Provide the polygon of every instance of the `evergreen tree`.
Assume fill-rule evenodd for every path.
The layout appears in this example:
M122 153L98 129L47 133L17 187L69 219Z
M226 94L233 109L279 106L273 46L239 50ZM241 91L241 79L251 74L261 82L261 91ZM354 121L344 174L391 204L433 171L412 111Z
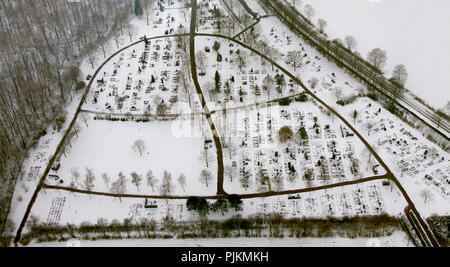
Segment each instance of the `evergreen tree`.
M195 197L190 197L187 199L186 206L189 212L190 211L194 211L198 212L199 215L203 216L208 214L209 212L210 207L209 204L206 199Z
M216 71L215 76L215 88L218 93L220 91L220 87L221 77L218 71Z
M243 210L242 209L243 202L240 197L234 194L233 194L228 197L229 207L235 209L235 211Z
M218 51L219 50L221 46L219 42L217 41L215 41L213 47L213 48L217 53Z
M135 0L135 3L134 12L136 16L142 16L143 14L142 6L141 5L140 0Z

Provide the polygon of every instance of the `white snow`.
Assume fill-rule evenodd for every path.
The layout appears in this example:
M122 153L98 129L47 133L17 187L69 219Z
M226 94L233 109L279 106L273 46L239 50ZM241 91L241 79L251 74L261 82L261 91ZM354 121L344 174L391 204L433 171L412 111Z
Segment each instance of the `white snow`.
M204 146L204 139L199 137L181 137L171 128L177 126L178 122L152 122L148 123L126 122L118 122L91 120L88 123L89 127L84 126L76 140L72 145L72 149L66 153L67 158L63 155L61 159L61 167L56 174L65 182L61 184L57 181L47 180L48 183L69 187L71 182L75 182L78 188L83 188L85 168L92 169L96 177L95 186L91 191L109 192L101 177L104 172L111 178L111 183L117 179L117 175L121 172L126 176L128 180L126 193L135 194L159 195L159 183L156 187L154 192L146 183L145 175L150 169L161 183L165 169L172 174L172 180L176 189L172 194L177 195L214 195L216 191L215 178L208 187L200 183L199 179L201 170L207 167L199 158ZM144 177L139 191L130 181L130 173L135 171ZM142 156L138 153L133 151L132 146L135 141L140 139L145 142L146 149ZM215 146L209 148L211 152L210 165L208 169L216 177ZM185 174L187 181L185 191L176 183L181 172ZM71 169L78 170L81 175L77 182L71 175Z
M354 36L358 42L358 50L364 58L370 50L377 47L387 51L388 61L384 70L389 78L394 66L398 64L405 64L410 75L406 87L436 108L442 108L450 99L450 32L448 11L450 10L450 2L446 0L377 0L373 1L355 0L302 0L303 4L299 10L303 11L304 5L309 4L316 10L316 16L312 19L315 24L318 18L323 18L329 23L325 31L331 40L338 38L342 39L348 35Z

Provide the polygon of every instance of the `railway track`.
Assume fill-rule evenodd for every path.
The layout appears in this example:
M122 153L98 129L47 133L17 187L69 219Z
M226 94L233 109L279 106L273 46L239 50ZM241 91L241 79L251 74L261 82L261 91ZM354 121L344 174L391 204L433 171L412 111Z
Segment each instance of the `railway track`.
M331 58L339 65L344 67L363 81L403 109L407 111L417 119L424 123L440 135L449 141L450 131L450 123L446 120L442 118L429 108L421 103L397 94L397 88L365 61L343 48L333 42L322 37L317 33L312 25L294 8L275 0L259 0L260 4L272 11L292 30L300 34L310 43L327 56Z

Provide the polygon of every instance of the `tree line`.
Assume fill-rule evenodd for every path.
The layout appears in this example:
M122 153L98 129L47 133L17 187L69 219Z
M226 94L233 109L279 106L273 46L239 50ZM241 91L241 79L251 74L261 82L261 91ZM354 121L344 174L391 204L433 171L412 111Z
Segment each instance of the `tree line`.
M72 238L85 240L141 238L149 239L192 238L224 238L247 237L269 237L278 238L289 237L294 238L317 237L341 237L348 238L389 236L394 232L402 229L399 219L385 214L373 216L334 218L285 218L280 214L257 214L244 218L238 214L234 214L231 218L219 221L215 220L210 220L205 217L199 220L187 221L176 221L170 216L165 217L161 222L146 218L135 219L127 218L121 221L114 219L110 222L102 217L95 223L84 222L77 226L72 224L62 225L51 225L44 223L40 223L36 217L31 217L27 226L29 231L21 240L21 245L26 245L33 240L37 242L65 241Z

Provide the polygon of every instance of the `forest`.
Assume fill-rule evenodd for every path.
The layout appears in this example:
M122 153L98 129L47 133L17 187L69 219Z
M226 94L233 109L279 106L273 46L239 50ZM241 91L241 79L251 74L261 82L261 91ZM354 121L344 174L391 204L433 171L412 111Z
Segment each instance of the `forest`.
M65 108L85 85L86 77L82 77L80 66L82 59L87 58L90 64L96 60L96 51L104 51L108 40L124 33L127 29L134 4L132 0L1 0L0 5L0 225L2 230L7 215L15 183L21 175L21 167L29 149L37 145L39 138L47 133L48 129L59 131L66 119Z

